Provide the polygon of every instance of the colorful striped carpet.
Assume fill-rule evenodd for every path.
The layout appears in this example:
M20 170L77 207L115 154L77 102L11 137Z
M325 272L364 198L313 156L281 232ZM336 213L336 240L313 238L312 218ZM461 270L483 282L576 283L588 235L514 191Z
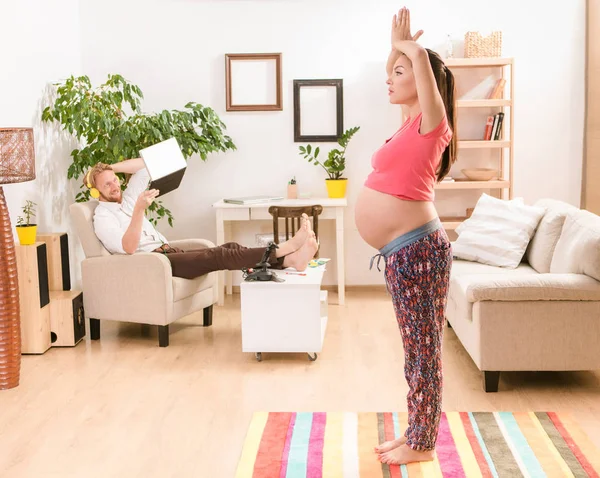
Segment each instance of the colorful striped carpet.
M449 477L453 478L468 477L593 477L600 478L600 452L573 419L567 414L539 412L478 412L474 413L452 412L442 413L435 460L427 463L391 466L381 464L373 450L375 444L401 436L407 425L407 413L264 413L254 413L246 438L235 478L276 478L359 477L364 478Z

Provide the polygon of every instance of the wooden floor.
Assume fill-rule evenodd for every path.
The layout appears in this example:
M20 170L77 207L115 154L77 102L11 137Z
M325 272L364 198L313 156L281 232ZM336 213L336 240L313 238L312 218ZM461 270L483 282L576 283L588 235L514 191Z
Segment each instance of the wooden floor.
M227 297L225 307L215 307L213 327L201 328L202 314L187 318L171 326L170 347L158 348L156 330L133 324L102 323L102 340L91 343L88 338L75 348L52 349L42 356L23 356L21 385L14 390L0 392L0 474L3 478L24 477L193 477L222 478L233 477L253 411L405 411L407 388L402 374L403 358L401 343L389 298L383 290L349 290L345 307L335 306L336 294L331 294L329 325L323 351L316 362L309 362L305 354L263 354L263 362L258 363L252 354L241 353L239 296ZM569 373L506 373L501 376L500 391L494 395L483 393L480 374L450 328L446 329L444 344L444 370L445 384L443 407L445 411L555 411L572 413L595 443L600 447L600 371Z

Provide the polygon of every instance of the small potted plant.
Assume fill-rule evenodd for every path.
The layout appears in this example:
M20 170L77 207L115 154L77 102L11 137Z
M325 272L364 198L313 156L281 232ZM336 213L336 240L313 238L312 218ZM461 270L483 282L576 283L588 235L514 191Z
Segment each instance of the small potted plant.
M35 209L36 203L26 199L26 204L22 209L24 217L18 215L16 228L19 239L20 245L30 245L35 243L36 235L37 225L31 223L31 218L35 216Z
M297 190L297 186L295 177L288 182L287 191L287 198L290 199L295 199L298 197Z
M329 198L342 198L346 196L347 178L343 177L345 166L345 155L348 144L350 140L361 127L354 127L345 131L338 142L342 150L336 149L331 150L328 155L328 159L322 163L317 159L321 149L318 147L313 150L312 145L302 146L299 147L299 154L315 165L323 167L329 176L326 180L326 184Z

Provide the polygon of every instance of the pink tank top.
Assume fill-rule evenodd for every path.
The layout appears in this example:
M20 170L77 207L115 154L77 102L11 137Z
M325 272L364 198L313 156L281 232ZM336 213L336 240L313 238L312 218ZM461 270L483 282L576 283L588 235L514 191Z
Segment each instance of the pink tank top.
M420 135L421 113L411 120L407 120L395 134L379 149L374 154L371 161L373 170L366 180L365 186L377 191L395 196L404 200L434 201L434 187L436 183L436 173L442 154L448 145L452 137L452 133L445 116L437 127L433 131Z

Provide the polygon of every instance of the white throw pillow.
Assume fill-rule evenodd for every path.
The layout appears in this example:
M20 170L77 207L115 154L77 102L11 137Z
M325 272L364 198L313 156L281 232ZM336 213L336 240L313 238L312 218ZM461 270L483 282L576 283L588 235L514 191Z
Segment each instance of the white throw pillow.
M544 207L528 206L524 204L521 198L510 201L498 199L483 193L476 205L470 218L463 222L456 230L458 238L452 245L453 255L457 258L507 268L516 268L520 263L530 241L533 236L538 225L546 210Z

